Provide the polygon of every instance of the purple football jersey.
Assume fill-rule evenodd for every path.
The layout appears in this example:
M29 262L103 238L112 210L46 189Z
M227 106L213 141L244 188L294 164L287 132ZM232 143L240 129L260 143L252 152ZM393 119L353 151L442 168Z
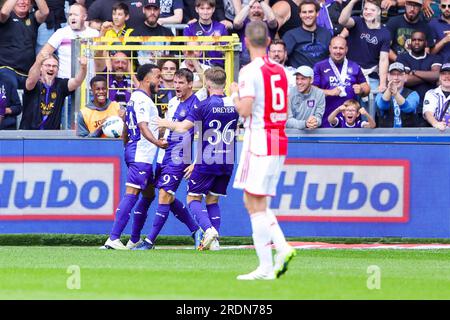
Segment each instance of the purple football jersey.
M339 121L334 125L335 126L331 125L332 127L341 128L362 128L362 126L363 122L359 119L357 119L355 123L353 125L349 125L345 120L344 116L340 114L335 118Z
M355 84L361 84L366 82L366 79L359 66L359 65L352 61L348 60L347 76L345 80L345 88L346 96L342 97L338 96L326 96L326 105L323 119L327 119L329 115L333 111L347 100L352 99L357 99L357 97L352 86ZM314 67L314 80L313 84L319 88L328 90L340 86L340 82L338 78L335 74L330 64L328 58L317 63ZM329 122L324 120L321 127L330 127ZM336 64L338 70L341 72L343 64Z
M199 141L196 158L196 167L199 172L207 173L215 175L232 174L235 158L235 133L239 116L235 109L234 105L231 98L220 95L212 95L195 106L186 119L196 124L199 131Z
M110 74L107 79L108 80L109 96L109 100L118 102L124 105L130 100L131 95L131 91L132 85L130 77L124 77L120 82L113 76L115 75Z
M191 157L190 153L194 134L194 130L193 128L187 132L182 134L172 131L170 133L167 139L168 143L168 148L166 149L162 164L163 166L167 165L174 166L185 166L191 164ZM189 98L182 102L180 102L173 116L172 120L176 122L182 122L191 112L194 106L199 103L199 100L195 94L192 94Z

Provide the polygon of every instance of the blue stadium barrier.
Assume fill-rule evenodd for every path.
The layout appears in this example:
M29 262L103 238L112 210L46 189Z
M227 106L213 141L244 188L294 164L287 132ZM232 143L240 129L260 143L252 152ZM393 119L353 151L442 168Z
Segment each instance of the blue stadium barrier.
M450 135L438 133L432 128L409 130L345 130L324 130L305 132L289 131L289 153L279 183L276 196L270 202L270 206L277 215L287 236L384 237L450 238L450 198L447 193L450 189ZM61 233L106 234L110 231L115 208L124 190L126 168L123 159L123 148L121 140L105 139L82 139L74 137L73 132L39 133L15 131L0 133L0 233ZM233 189L230 184L228 197L221 200L222 214L221 236L247 236L251 235L250 222L242 201L242 191ZM171 215L161 234L168 235L188 235L188 229ZM149 210L149 218L144 229L144 234L150 230L155 209L155 202ZM186 186L184 181L176 196L185 201ZM124 233L130 234L129 225ZM238 155L242 146L238 143Z

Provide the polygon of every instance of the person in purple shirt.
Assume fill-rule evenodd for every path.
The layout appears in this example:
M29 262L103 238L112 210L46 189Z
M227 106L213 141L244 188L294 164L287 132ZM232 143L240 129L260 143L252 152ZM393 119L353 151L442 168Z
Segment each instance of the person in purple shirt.
M194 168L189 177L187 202L191 211L196 218L199 225L204 231L204 235L198 250L209 250L213 242L217 242L221 216L218 201L220 196L226 196L227 188L233 171L235 151L235 133L239 116L230 97L225 97L223 93L226 81L225 71L219 67L214 67L205 71L206 85L210 96L195 106L183 122L170 122L164 119L158 120L158 126L178 132L185 132L197 125L201 133ZM207 213L202 210L202 199L205 195Z
M193 127L189 130L181 134L173 131L166 130L165 137L168 143L167 150L159 149L155 173L156 186L159 190L157 213L153 220L153 225L151 231L143 242L137 246L134 250L149 250L154 248L155 241L168 218L170 210L174 213L175 217L188 227L195 241L196 248L199 246L203 233L182 202L175 198L175 194L181 182L186 174L190 170L191 158L191 148L194 132ZM185 120L199 100L193 92L193 73L185 67L175 72L174 78L174 82L176 97L172 98L169 103L166 119L178 123Z
M381 12L380 3L373 0L368 0L364 2L363 13L363 17L355 16L351 17L352 10L359 0L351 0L347 6L343 10L339 18L339 23L349 30L349 35L347 39L349 49L348 54L348 58L359 64L371 85L371 89L383 92L386 88L386 84L389 62L389 54L391 37L388 29L380 23Z
M131 94L131 90L138 82L135 75L128 75L131 73L130 66L130 59L127 53L122 51L118 51L111 58L112 72L108 74L108 78L109 98L112 101L116 101L120 103L118 104L125 105L129 101Z
M225 36L229 34L225 26L221 23L212 19L216 4L216 0L195 0L195 9L199 16L198 21L188 24L183 31L183 36ZM206 64L213 65L224 66L223 53L215 51L211 51L206 53L207 61L200 61ZM203 42L204 45L208 43Z
M373 118L368 113L355 99L350 99L345 101L343 105L335 109L328 117L328 121L332 127L343 128L375 128L376 124ZM366 116L368 121L362 121L360 118L361 115Z
M443 63L450 62L450 44L449 46L450 38L450 0L440 0L440 7L442 14L439 18L433 18L430 22L430 27L433 33L433 37L436 42L435 46L432 48L431 53L440 55L443 59Z
M348 49L346 40L339 36L332 38L329 48L330 54L330 58L318 62L314 67L314 79L313 84L324 91L326 98L326 105L323 117L325 119L337 108L342 105L347 99L355 99L367 96L370 92L370 87L359 65L352 61L347 59L346 56ZM329 122L323 121L321 127L330 127Z

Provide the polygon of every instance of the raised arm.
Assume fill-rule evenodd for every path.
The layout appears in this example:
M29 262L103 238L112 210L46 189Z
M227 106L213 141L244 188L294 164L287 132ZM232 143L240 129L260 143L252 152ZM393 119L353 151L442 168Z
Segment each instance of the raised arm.
M360 114L365 116L367 119L367 124L364 124L363 128L374 128L376 127L376 123L372 116L368 113L364 107L361 107L359 111L360 111Z
M43 61L49 57L49 55L44 52L41 51L36 57L35 63L32 66L29 71L28 76L26 80L25 86L28 91L33 90L40 78L41 74L41 68Z
M267 1L260 1L260 4L264 13L265 19L265 20L270 28L275 28L278 24L275 14L271 7L265 2Z
M0 10L0 23L3 23L7 21L16 4L16 2L19 0L6 0Z
M40 52L40 54L44 55L45 56L49 56L53 54L56 50L56 48L55 48L47 42L42 48Z
M348 29L354 28L355 22L351 16L352 11L354 6L359 0L352 0L347 4L349 5L345 6L340 15L338 21L339 24Z
M70 91L74 91L79 87L80 87L86 76L87 70L87 57L83 56L79 58L80 66L80 68L74 78L69 79L68 84L68 90Z
M345 111L346 107L343 105L342 105L337 108L329 115L327 120L328 120L329 123L334 126L335 125L336 125L338 121L337 118L336 118L339 113Z
M291 14L291 10L289 5L287 1L277 1L272 7L273 12L275 13L278 24L278 28L281 28L289 19Z
M250 7L254 4L256 0L251 0L247 5L243 6L239 13L236 14L234 20L233 19L233 24L234 28L239 30L240 29L243 27L245 19L247 18L250 10Z
M35 13L36 22L41 23L45 22L46 19L49 14L49 9L47 5L46 0L35 0L36 6L37 4L38 9Z

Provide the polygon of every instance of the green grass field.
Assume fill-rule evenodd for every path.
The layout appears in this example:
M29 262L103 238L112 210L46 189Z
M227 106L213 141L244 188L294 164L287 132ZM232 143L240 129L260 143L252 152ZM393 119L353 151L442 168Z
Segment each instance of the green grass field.
M24 247L2 246L0 250L0 299L202 299L268 299L272 300L285 299L450 299L450 250L300 250L284 276L274 281L259 281L243 282L235 280L237 274L249 272L255 268L257 260L254 250L224 250L213 252L197 252L193 250L157 250L141 252L123 252L108 250L99 250L94 247ZM379 266L381 274L381 288L369 290L367 286L369 275L366 269L371 265ZM67 284L74 277L69 267L74 265L80 268L80 289L68 289Z

